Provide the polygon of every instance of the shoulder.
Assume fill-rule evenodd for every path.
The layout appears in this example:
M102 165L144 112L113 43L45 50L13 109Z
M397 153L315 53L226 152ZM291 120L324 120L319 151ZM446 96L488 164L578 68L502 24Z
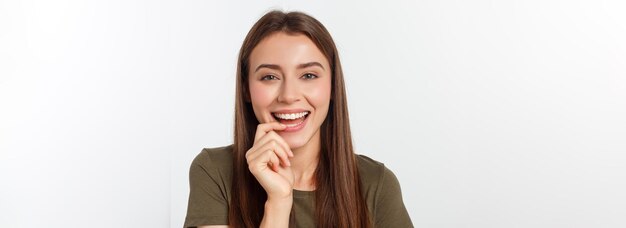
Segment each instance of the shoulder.
M390 188L394 189L399 188L399 184L397 178L393 172L382 163L367 156L358 154L360 155L356 155L357 159L357 165L362 186L366 196L373 197L378 197L381 191L385 191Z
M364 185L368 184L371 185L377 185L386 179L390 178L395 179L396 178L392 171L387 168L383 163L364 155L358 154L356 155L357 165L359 172L360 177Z
M230 172L232 165L233 157L232 152L233 148L232 144L227 146L211 148L203 148L201 152L193 159L191 166L191 170L203 171L208 173L215 172Z
M360 154L356 154L357 165L359 169L380 169L384 168L384 164L369 157L365 155Z
M193 159L189 173L189 195L187 213L185 221L185 227L194 227L207 224L228 224L228 204L230 196L232 169L232 146L224 146L226 147L209 148L205 148Z
M357 155L357 165L361 182L362 190L369 203L375 204L375 202L385 198L385 195L400 193L400 184L395 174L381 162L375 160L365 155Z
M362 191L376 227L413 227L412 223L403 202L400 184L395 174L382 163L363 155L357 155L357 164L361 181Z

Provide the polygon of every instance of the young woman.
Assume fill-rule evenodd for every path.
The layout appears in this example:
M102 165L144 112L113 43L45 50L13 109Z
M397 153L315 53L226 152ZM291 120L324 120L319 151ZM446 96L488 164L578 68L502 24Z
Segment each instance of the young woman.
M393 173L382 164L363 155L355 155L353 150L343 77L337 50L329 33L319 21L303 13L272 11L263 16L251 29L246 37L240 50L237 69L234 144L229 146L203 150L193 161L190 170L190 193L185 227L333 227L350 228L386 227L400 228L413 226L403 203L399 183Z

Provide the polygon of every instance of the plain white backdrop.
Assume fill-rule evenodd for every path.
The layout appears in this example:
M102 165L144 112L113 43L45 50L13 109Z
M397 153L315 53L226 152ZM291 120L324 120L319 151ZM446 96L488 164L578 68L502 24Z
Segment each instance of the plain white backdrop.
M82 1L0 0L0 227L181 227L185 216L188 193L188 171L191 160L204 148L231 144L236 56L246 32L258 18L271 9L300 10L310 14L326 25L338 45L346 81L356 151L386 164L400 179L405 203L416 227L626 227L626 23L626 2L617 0L438 1L314 1L152 1L142 0Z

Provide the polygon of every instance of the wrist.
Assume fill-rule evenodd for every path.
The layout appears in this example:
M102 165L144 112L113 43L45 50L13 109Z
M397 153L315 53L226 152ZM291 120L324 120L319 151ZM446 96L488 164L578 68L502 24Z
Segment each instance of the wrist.
M281 211L281 212L286 210L290 212L293 202L293 200L292 196L287 196L289 197L284 197L276 198L268 197L267 201L265 203L265 209L268 210L268 209L276 211Z

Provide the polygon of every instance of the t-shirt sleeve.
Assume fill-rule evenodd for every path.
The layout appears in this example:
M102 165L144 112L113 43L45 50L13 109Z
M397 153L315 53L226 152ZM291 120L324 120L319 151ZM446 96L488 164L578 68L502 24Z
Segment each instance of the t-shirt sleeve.
M212 160L209 151L205 149L192 161L189 173L189 179L190 189L187 212L184 227L196 227L202 225L228 225L228 197L226 197L225 188L223 178L216 166L212 164Z
M379 183L376 199L375 216L375 227L380 228L388 227L407 228L412 228L413 225L403 202L400 185L396 177L391 170L390 170L385 167Z

